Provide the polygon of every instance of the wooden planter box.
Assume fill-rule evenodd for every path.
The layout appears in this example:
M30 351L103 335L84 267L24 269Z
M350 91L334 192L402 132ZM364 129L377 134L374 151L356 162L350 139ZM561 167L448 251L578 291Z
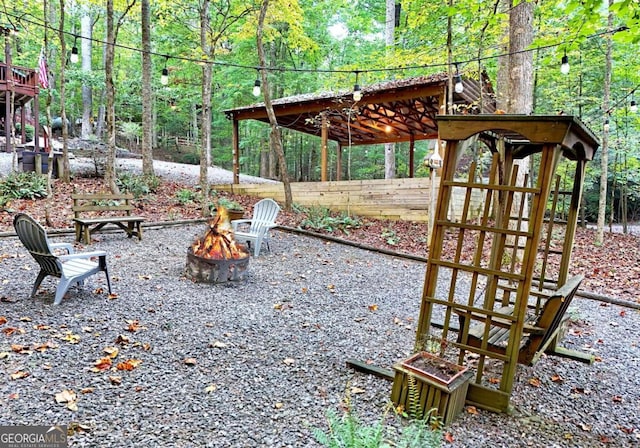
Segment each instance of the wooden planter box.
M405 410L417 409L423 416L427 416L431 409L436 409L436 413L445 425L451 423L464 407L468 386L473 374L468 368L451 363L426 352L420 352L407 359L393 366L395 373L392 391L391 400L397 406L403 406ZM415 387L413 392L409 385L408 376L415 378Z

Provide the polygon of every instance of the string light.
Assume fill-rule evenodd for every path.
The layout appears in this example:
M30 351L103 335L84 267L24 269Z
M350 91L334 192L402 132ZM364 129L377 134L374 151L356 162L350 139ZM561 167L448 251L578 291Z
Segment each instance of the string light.
M463 92L464 90L464 86L462 80L461 73L460 75L459 70L458 63L455 63L456 71L456 73L454 79L455 80L454 91L459 94Z
M74 35L74 42L70 57L70 62L75 64L79 61L79 57L77 45L77 37L79 36Z
M168 85L169 81L168 73L167 64L169 57L165 55L165 62L164 67L161 74L160 83L164 86Z
M606 132L609 132L610 128L610 123L608 118L606 118L603 126L603 130Z
M636 113L638 111L638 107L636 102L635 100L631 100L629 109L632 113Z
M561 63L560 70L562 74L568 74L570 70L570 66L569 62L568 57L565 49L564 55L561 60Z
M361 88L358 82L359 71L355 71L356 78L353 90L353 99L356 103L362 99L362 93Z
M256 79L254 83L254 86L252 92L255 97L257 97L261 95L261 82L259 78L260 73L260 69L256 69L257 71Z

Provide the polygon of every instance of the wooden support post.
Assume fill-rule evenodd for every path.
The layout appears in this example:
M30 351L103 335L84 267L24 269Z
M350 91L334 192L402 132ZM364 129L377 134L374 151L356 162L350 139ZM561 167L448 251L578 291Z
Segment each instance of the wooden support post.
M409 178L413 178L414 176L414 164L415 140L413 134L410 136L409 155Z
M328 180L327 171L327 153L328 131L328 121L325 113L321 113L322 120L321 135L321 181L325 182Z
M233 184L240 184L239 177L239 139L238 124L238 120L234 117L232 124L232 148L233 154Z
M338 181L342 180L342 146L339 142L338 145L337 150L336 171L336 180Z

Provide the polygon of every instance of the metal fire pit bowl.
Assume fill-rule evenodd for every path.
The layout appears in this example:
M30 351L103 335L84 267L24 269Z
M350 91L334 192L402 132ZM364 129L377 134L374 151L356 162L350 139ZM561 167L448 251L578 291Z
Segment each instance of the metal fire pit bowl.
M198 283L212 283L216 284L221 283L243 281L248 270L250 256L248 253L245 257L237 259L213 259L200 257L195 255L191 247L189 247L187 253L186 272L186 276Z

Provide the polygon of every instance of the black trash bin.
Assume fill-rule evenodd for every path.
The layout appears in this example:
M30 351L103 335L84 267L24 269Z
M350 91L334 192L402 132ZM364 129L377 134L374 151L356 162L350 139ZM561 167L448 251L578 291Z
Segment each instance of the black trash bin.
M23 151L19 157L17 162L22 163L22 172L36 172L36 155L40 154L41 160L41 171L44 174L48 172L49 153L45 152ZM59 154L54 154L53 162L53 169L52 176L57 179L58 176L58 159L63 155Z

